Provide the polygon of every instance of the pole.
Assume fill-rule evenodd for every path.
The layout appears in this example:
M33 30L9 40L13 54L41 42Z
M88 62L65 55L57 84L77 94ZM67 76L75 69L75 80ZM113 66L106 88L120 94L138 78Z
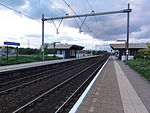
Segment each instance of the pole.
M7 61L8 59L8 44L7 46Z
M18 45L17 47L17 61L18 59L18 53L19 55Z
M41 18L42 22L42 59L44 62L44 14L42 14L42 20Z
M53 51L54 55L54 59L56 56L56 44L61 42L53 42L54 47Z
M126 59L128 62L129 49L129 15L130 17L129 13L131 12L127 12L127 35L126 48ZM128 9L130 9L130 4L128 2Z
M56 55L55 54L56 51L55 50L56 43L54 41L54 59Z

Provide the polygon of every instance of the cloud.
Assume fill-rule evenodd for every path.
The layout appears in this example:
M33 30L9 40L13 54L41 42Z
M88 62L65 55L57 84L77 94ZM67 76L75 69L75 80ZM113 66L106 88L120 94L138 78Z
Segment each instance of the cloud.
M20 7L21 6L26 4L26 0L1 0L0 2L3 4L16 8Z
M133 10L131 14L130 15L130 32L131 34L135 33L138 35L131 35L135 38L141 39L150 37L150 34L146 32L150 31L150 29L149 27L145 29L147 30L140 29L142 28L146 25L150 25L150 20L149 1L147 0L132 0L124 1L126 0L120 1L115 1L116 4L110 3L110 1L108 0L104 2L101 2L96 0L96 4L94 8L96 11L103 12L104 10L107 11L116 10L125 9L128 2L132 3L131 4L131 7ZM89 19L87 19L85 23L89 26L92 30L97 37L95 37L95 35L91 35L94 37L98 39L105 40L105 41L109 40L126 39L126 30L127 22L126 24L127 19L126 14L118 14L114 15L109 15L103 16L89 17ZM78 28L79 26L75 24L76 23L72 21L71 24L66 24L72 27ZM85 26L81 29L84 31L87 31L87 28ZM78 22L81 26L81 23L78 18ZM77 8L79 9L77 11L79 12L81 8ZM81 1L79 6L84 4L82 4ZM91 32L88 32L88 34L91 34ZM107 6L107 7L105 6L106 4ZM103 7L98 7L101 6ZM73 3L72 4L73 6Z
M41 34L27 34L29 35L25 35L25 37L34 38L41 38L42 37ZM53 35L45 34L44 36L45 38L52 37L53 37Z
M64 11L63 13L59 8L53 6L53 0L14 0L16 1L12 0L1 0L0 2L5 5L18 11L28 15L29 16L30 16L36 19L41 19L42 14L46 15L44 16L47 17L53 17L63 15L65 15Z
M30 15L31 15L35 18L40 19L43 13L45 16L46 17L53 17L57 16L64 15L64 12L63 12L57 8L52 6L54 5L53 4L52 0L47 0L47 3L46 0L42 0L40 3L39 0L30 0L30 1L26 10L24 11L27 13Z
M133 37L135 37L139 39L149 38L150 40L150 25L145 25L147 26L143 26L139 29L141 30L137 32L132 32L131 35Z
M59 30L60 34L56 36L56 30L52 24L45 24L45 36L47 41L51 40L52 41L59 40L69 42L74 42L76 43L81 42L83 43L82 39L83 40L89 44L90 42L95 43L91 40L97 40L101 41L100 43L104 41L104 42L115 41L119 39L126 39L126 24L127 26L126 19L126 14L117 14L113 15L104 15L91 17L87 17L85 24L87 25L83 25L82 29L84 33L79 34L79 27L80 27L82 23L80 19L78 17L76 20L74 19L63 20L63 22ZM149 0L116 0L112 2L111 0L107 0L103 1L97 0L87 2L87 0L66 0L70 7L78 14L83 14L90 13L94 9L95 13L109 11L126 9L127 7L127 3L131 3L131 7L133 10L131 14L130 12L130 34L131 40L133 39L137 39L143 41L146 39L150 38L150 33L149 35L150 27L150 21ZM26 14L32 17L37 19L41 19L41 15L45 13L45 17L54 17L63 16L67 13L70 15L74 15L74 14L66 4L61 0L14 0L16 1L10 0L1 0L0 2ZM6 19L8 25L12 25L8 27L5 26L6 22L5 24L1 23L4 27L1 32L4 34L9 33L6 35L11 34L17 34L17 36L29 38L39 38L40 40L41 34L41 23L38 24L28 19L29 20L25 19L24 15L21 21L18 17L11 16L12 14L12 10L11 12L7 12L8 18L12 18L10 19L12 20ZM2 8L3 12L5 12L6 8L4 8L0 7L0 11ZM22 30L20 29L18 34L18 30L17 27L21 28L25 28ZM14 30L14 27L17 23L17 26ZM10 35L7 37L11 38ZM90 40L90 41L89 42L85 40ZM5 16L7 15L1 15L3 16L1 17ZM82 20L85 18L81 18ZM83 37L87 37L86 39ZM5 18L2 19L5 20Z

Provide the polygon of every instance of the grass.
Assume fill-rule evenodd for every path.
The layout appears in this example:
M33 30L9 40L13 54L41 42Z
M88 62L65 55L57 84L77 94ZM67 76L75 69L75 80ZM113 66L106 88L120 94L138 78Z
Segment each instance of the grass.
M0 66L10 65L17 64L25 63L34 62L41 61L42 57L40 56L19 56L18 61L16 57L17 56L9 56L8 61L6 56L1 57L3 56L0 56ZM57 57L54 58L53 56L45 56L45 60L52 60L61 59Z
M135 59L127 61L127 64L136 71L138 72L147 79L150 80L150 60L142 59Z

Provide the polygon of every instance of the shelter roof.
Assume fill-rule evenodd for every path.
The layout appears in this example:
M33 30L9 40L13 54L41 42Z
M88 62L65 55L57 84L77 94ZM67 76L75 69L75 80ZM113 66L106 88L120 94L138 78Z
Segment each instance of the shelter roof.
M129 45L129 49L147 49L149 47L144 43L130 43ZM110 44L110 47L115 50L121 49L125 49L125 44L119 44L121 43L117 44Z
M56 44L55 47L55 49L72 49L81 50L85 47L77 45L73 44ZM50 49L54 49L54 45L53 44L49 45L48 49L49 48Z

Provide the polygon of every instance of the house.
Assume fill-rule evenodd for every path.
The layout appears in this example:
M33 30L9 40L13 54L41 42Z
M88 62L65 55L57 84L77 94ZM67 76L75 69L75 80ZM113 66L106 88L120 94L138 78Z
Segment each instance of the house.
M138 52L138 50L143 49L147 49L148 48L146 44L144 43L130 43L129 46L129 54L128 59L133 59L134 55L136 55ZM124 43L119 44L121 43L117 44L110 44L110 46L113 50L117 51L118 55L118 59L123 60L125 60L126 56L126 48Z
M48 49L53 49L54 50L54 54L56 54L56 56L61 56L66 59L69 58L76 58L78 54L79 54L81 50L83 50L84 47L82 46L71 44L56 44L54 48L54 45L52 44L50 45L49 45Z

